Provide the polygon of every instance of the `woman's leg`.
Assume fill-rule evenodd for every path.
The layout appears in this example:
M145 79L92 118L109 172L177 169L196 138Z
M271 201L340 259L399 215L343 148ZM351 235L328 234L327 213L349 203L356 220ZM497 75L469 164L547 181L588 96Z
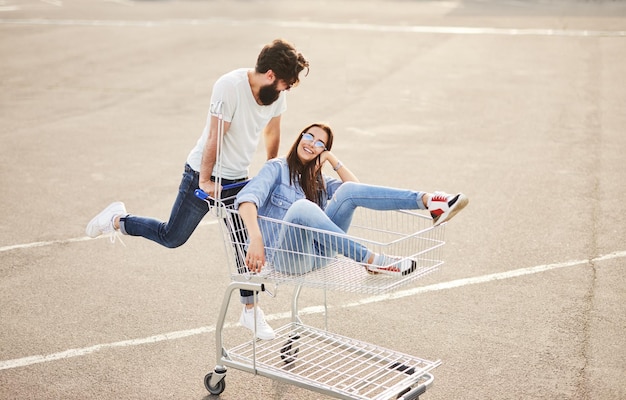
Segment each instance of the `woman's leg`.
M340 186L326 207L325 212L332 222L344 231L348 231L354 212L357 207L362 207L377 210L426 209L426 208L421 198L427 193L422 192L379 186L365 184L354 182L346 182Z
M296 268L289 268L292 273L305 273L314 268L319 268L324 264L322 261L327 257L333 257L337 252L358 262L366 262L371 255L367 248L352 240L323 232L315 232L315 230L284 225L281 230L280 255L274 261L280 269L288 268L289 263L295 262ZM285 215L282 221L290 223L337 234L344 235L345 231L340 228L314 203L308 200L303 199L294 202Z
M281 272L295 275L299 275L307 273L313 270L319 263L315 262L317 257L314 247L314 240L310 231L305 228L284 224L281 223L279 234L278 248L273 250L272 260L277 270Z

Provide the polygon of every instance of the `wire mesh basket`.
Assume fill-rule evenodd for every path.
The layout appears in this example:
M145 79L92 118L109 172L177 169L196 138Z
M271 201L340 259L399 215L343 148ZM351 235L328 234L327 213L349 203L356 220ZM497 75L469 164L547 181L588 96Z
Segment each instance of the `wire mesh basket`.
M443 262L443 252L445 225L433 226L431 218L418 212L405 210L391 211L381 211L359 208L355 212L347 234L339 234L294 224L284 221L263 217L258 218L262 234L265 239L266 262L260 274L251 274L244 263L247 244L247 235L244 225L232 204L217 203L216 214L224 219L223 230L228 267L233 280L250 280L261 279L277 284L286 284L370 294L385 293L412 282L437 269ZM392 255L397 262L390 268L382 270L364 260L356 261L364 248L373 253Z
M422 385L433 377L428 372L440 365L441 361L430 361L387 349L376 345L297 323L293 323L276 330L277 340L256 342L247 342L231 349L229 353L232 362L244 365L256 364L257 372L267 376L289 376L291 383L314 386L317 391L326 393L335 397L351 399L385 399L396 398L406 388L417 385Z

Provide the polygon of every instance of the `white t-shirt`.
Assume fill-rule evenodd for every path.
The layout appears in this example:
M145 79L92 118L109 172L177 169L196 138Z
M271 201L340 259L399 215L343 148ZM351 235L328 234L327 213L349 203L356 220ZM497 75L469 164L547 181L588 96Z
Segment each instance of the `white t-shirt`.
M215 177L220 170L222 178L231 179L240 179L248 176L248 169L258 145L259 139L264 128L271 119L282 114L287 109L285 92L281 92L279 99L272 104L267 106L259 105L254 98L248 79L247 73L250 69L242 68L228 73L219 78L214 85L211 98L211 105L204 130L195 146L188 155L187 162L195 171L200 171L203 151L210 129L210 120L212 115L218 115L220 107L222 112L224 121L230 122L230 127L223 138L223 142L220 147L222 164L220 169L217 164L212 172Z

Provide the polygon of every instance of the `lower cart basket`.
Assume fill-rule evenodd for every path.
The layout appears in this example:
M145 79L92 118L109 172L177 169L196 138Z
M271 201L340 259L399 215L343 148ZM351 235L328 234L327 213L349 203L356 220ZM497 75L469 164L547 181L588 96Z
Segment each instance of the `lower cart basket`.
M414 396L423 392L434 378L428 372L439 365L439 361L428 361L393 351L360 341L297 323L292 323L277 330L276 340L258 342L254 347L251 342L245 343L230 350L229 355L232 362L244 366L256 362L256 372L261 375L291 383L339 398L348 399L381 399L398 398L412 391Z

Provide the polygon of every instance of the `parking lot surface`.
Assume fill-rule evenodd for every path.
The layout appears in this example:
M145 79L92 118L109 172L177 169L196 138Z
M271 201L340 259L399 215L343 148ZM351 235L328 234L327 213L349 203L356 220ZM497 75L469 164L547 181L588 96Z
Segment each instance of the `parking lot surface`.
M334 151L363 182L424 190L462 191L471 199L468 207L446 226L445 264L438 271L392 294L374 297L328 292L329 330L441 363L424 399L626 399L626 278L626 170L623 157L626 149L626 3L614 1L251 1L7 0L0 3L0 209L0 399L209 399L202 377L216 366L215 321L229 280L217 221L208 216L186 245L171 251L140 238L124 237L124 245L85 237L85 224L111 201L123 200L131 213L167 218L187 155L204 128L213 80L233 68L253 66L261 46L279 36L294 42L311 63L310 74L289 93L280 153L285 154L299 130L316 120L330 124L336 132ZM328 396L234 369L229 370L222 399L322 399ZM287 321L291 291L285 287L274 298L260 296L269 323L277 326ZM302 303L312 311L305 317L320 322L321 293L304 290ZM237 323L239 304L231 305L224 335L232 339L244 333ZM250 170L254 174L265 160L260 149Z

